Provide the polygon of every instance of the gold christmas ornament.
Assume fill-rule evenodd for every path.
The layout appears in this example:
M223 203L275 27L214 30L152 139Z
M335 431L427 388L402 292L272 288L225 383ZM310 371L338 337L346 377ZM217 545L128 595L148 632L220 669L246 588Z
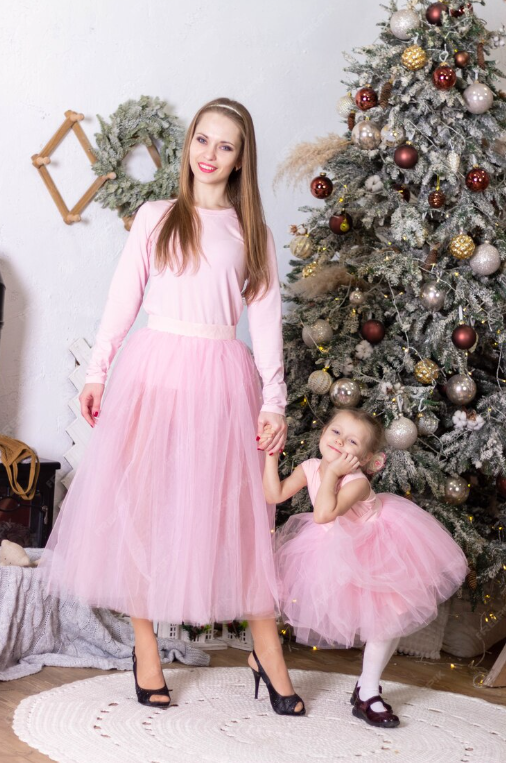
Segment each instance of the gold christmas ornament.
M327 321L321 319L316 321L313 325L304 327L302 333L302 338L304 342L308 347L312 348L316 345L325 344L329 343L332 339L334 331Z
M423 359L415 364L414 375L417 381L425 385L432 384L437 378L439 374L439 367L435 362L429 359Z
M418 45L411 45L405 49L401 57L401 61L404 67L410 71L415 71L421 69L426 65L428 60L427 53Z
M466 234L459 234L450 240L449 250L452 255L453 256L458 259L469 259L473 254L475 250L475 244L472 238Z
M361 394L360 385L354 380L350 378L342 378L332 383L330 390L330 399L333 405L339 408L354 408L360 402Z
M469 487L467 481L463 478L459 476L454 477L448 477L445 482L444 487L444 498L445 502L451 505L459 505L465 502L469 495Z
M320 395L326 394L329 390L332 384L333 380L329 373L325 370L317 370L310 374L308 381L308 387L311 392Z
M300 259L306 259L310 257L312 252L312 242L310 237L306 235L296 235L290 243L290 249L293 256Z

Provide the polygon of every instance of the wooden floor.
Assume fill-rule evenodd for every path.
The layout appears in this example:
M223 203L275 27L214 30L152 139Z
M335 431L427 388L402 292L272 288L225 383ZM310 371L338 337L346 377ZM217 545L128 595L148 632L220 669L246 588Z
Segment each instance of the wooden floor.
M483 687L480 682L495 660L503 644L497 644L476 667L477 660L460 659L443 654L440 661L432 661L406 656L394 656L384 674L384 679L402 683L478 697L495 704L506 705L506 688L494 689ZM14 710L23 698L64 684L104 674L102 670L47 667L35 675L9 682L0 682L0 763L40 763L51 760L46 756L29 747L17 738L11 727ZM355 649L334 651L326 650L316 651L296 645L285 646L285 655L289 668L337 672L350 675L350 691L354 684L353 678L360 673L361 652ZM230 648L222 651L211 652L211 666L220 667L245 666L247 653ZM180 663L174 663L165 667L185 668Z

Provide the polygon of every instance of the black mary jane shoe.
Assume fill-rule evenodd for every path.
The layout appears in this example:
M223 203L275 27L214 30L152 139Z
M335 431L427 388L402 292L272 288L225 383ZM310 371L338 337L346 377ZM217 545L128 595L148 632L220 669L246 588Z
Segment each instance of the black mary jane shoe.
M359 691L358 680L354 689L350 699L350 705L354 705L356 701L359 697ZM381 699L382 704L386 707L388 711L392 712L392 708L390 704ZM380 684L379 689L379 694L382 695L382 688Z
M258 670L251 668L254 676L255 686L255 699L258 699L258 694L260 679L262 678L266 685L269 693L270 701L272 707L275 712L280 715L299 716L305 715L305 708L303 700L295 693L288 696L279 694L274 688L268 676L261 665L254 650L252 654L257 664ZM295 709L298 703L302 703L302 709L298 710Z
M135 653L135 646L132 651L133 665L133 672L137 697L138 702L146 706L157 708L168 708L171 703L171 699L167 685L164 683L163 688L152 690L145 689L139 686L137 679L137 659ZM156 701L151 701L151 697L155 695L168 696L168 702Z
M372 726L383 728L393 728L399 726L400 722L399 718L390 710L385 709L385 711L376 712L371 709L372 704L379 702L386 706L381 697L378 695L363 701L357 697L352 710L352 714L356 717L363 720L367 723Z

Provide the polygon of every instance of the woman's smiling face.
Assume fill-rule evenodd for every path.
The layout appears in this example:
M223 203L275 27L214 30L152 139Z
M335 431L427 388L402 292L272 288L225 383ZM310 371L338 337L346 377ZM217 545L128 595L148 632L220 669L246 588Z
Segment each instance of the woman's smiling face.
M242 146L242 140L239 128L234 121L219 113L210 111L203 114L196 126L195 132L190 147L190 165L195 181L208 185L212 185L226 182L232 171L240 167L240 158Z

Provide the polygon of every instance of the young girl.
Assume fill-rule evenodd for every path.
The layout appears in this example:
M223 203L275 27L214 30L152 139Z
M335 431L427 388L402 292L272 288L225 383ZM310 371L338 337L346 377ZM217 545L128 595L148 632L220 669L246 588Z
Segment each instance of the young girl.
M307 485L314 512L293 515L276 534L276 560L282 615L294 627L297 640L306 644L328 647L351 647L357 642L365 642L363 669L352 696L353 714L374 726L392 727L400 725L390 706L381 699L380 678L401 637L417 630L437 617L437 605L451 596L461 585L467 572L466 558L447 530L432 516L408 500L390 493L374 494L364 471L381 445L384 432L378 419L361 410L343 410L334 414L321 433L319 448L322 457L306 460L284 481L279 480L276 453L266 460L264 475L264 491L268 502L281 503Z
M51 594L71 593L96 607L106 607L131 614L135 634L134 673L139 703L167 708L171 700L163 679L152 620L201 624L247 618L251 621L256 653L248 657L251 668L266 681L275 712L302 716L305 707L292 688L281 651L274 618L277 592L268 510L262 488L263 455L256 445L268 425L267 447L281 449L286 438L284 373L282 355L281 300L273 236L265 224L258 187L254 127L248 110L237 102L222 97L203 106L191 122L183 149L178 200L149 201L139 208L114 276L80 398L82 415L93 428L91 440L70 487L40 565ZM121 353L104 393L104 385L112 362L143 303L149 324L132 335ZM234 337L245 299L255 360L245 344ZM143 302L146 285L151 276L150 290Z

